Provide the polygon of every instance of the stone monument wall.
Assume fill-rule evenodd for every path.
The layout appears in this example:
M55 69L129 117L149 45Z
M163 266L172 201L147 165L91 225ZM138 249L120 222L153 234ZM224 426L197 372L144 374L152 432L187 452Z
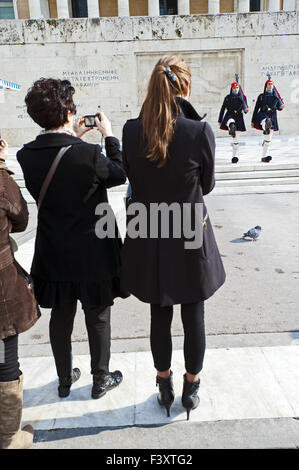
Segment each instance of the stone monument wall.
M2 135L7 138L9 144L18 146L35 137L39 129L27 115L24 100L27 90L35 80L41 77L68 78L76 88L75 100L80 114L92 114L102 109L112 121L115 134L121 138L122 127L126 120L137 116L146 92L147 83L154 65L160 56L166 54L181 54L190 65L192 73L192 93L190 101L201 114L205 113L217 136L228 135L218 129L217 119L224 96L230 91L230 84L235 78L235 72L239 73L241 84L247 96L250 111L245 117L247 135L254 135L259 132L250 128L251 117L257 96L262 92L268 70L287 106L279 115L280 132L285 134L299 133L299 14L292 12L178 16L48 20L20 20L0 21L0 78L21 84L21 91L4 90L0 107L0 127ZM87 141L99 141L99 135L95 130L88 134Z

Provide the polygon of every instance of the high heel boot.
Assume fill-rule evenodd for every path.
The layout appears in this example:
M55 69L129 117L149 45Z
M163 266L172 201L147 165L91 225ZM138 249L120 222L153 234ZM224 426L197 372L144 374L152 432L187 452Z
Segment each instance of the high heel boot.
M160 405L165 407L167 412L167 416L170 417L170 408L174 400L174 395L175 397L173 386L173 373L171 370L169 378L163 378L157 375L156 380L156 386L160 385L159 386L159 393L157 398Z
M182 404L185 409L186 409L187 413L187 420L189 420L190 411L193 409L197 408L198 405L200 400L197 392L198 392L200 385L200 379L199 379L195 382L189 382L186 377L186 374L184 374L184 381L182 397Z

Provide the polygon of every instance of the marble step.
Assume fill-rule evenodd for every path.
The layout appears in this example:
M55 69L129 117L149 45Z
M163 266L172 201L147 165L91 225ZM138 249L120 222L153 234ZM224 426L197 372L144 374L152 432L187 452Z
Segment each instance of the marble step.
M290 184L281 184L281 181L277 184L268 179L262 184L260 184L260 180L256 180L255 184L248 184L248 179L246 185L238 185L236 180L236 186L225 185L221 185L222 181L218 181L212 193L214 195L252 194L256 193L259 194L269 193L294 192L299 192L299 178L296 178L297 183L294 182ZM125 188L119 187L122 188L118 191L109 190L110 193L109 198L110 203L117 212L122 213L123 209L123 198L125 195L126 187L124 184ZM114 192L115 196L112 196ZM117 197L119 198L117 203Z
M294 193L299 192L299 178L297 184L274 184L267 180L267 185L266 183L262 185L258 184L251 185L247 184L242 186L243 185L233 186L224 185L220 186L218 181L213 191L213 195L231 195L254 194L279 193ZM119 200L109 197L109 200L115 214L118 218L122 218L125 214L125 209L123 199L125 192L113 192L117 194ZM35 204L35 201L27 194L22 192L28 204Z
M224 186L220 187L217 185L213 190L212 194L216 196L233 195L258 194L283 193L295 193L299 192L299 180L297 184L276 184L246 186L239 186L235 187L229 186Z
M270 163L266 170L265 168L265 164L261 163L256 164L228 165L216 165L215 170L215 176L217 181L227 179L227 180L242 179L273 178L295 177L299 176L299 164L294 163L278 164L274 164ZM24 179L18 175L15 175L15 180L20 187L26 191ZM128 181L126 184L109 189L109 191L124 192L128 185Z
M249 163L239 163L237 164L231 164L223 165L219 164L215 166L215 171L216 175L224 173L232 173L255 172L262 172L266 171L268 172L294 170L294 171L299 170L299 163L272 163L274 162L266 163L258 162L253 164Z
M36 430L94 428L107 427L111 430L116 427L143 426L159 426L182 421L187 427L186 414L181 402L184 369L183 350L173 350L173 360L175 400L171 409L171 416L167 417L165 410L158 405L155 378L156 373L152 363L152 356L150 351L141 352L111 353L111 370L121 369L124 379L120 386L109 392L99 400L91 400L92 378L90 374L90 355L74 355L73 364L81 370L81 378L73 385L69 396L62 400L57 397L57 378L54 361L51 356L29 357L22 357L22 370L24 374L23 424L32 424ZM299 357L299 346L292 346L207 349L200 391L200 405L190 413L190 422L206 422L291 417L298 417L299 405L298 393L299 375L297 366Z
M239 164L234 165L230 164L224 165L215 165L215 172L216 176L224 174L233 174L244 173L259 172L258 174L266 172L270 174L275 171L279 171L283 172L282 174L287 171L294 171L299 173L299 163L277 163L275 164L271 163L267 164L260 162L262 163L250 164ZM14 179L18 184L21 188L26 186L23 178L19 175L15 175ZM110 188L110 190L120 190L117 188L121 188L128 185L126 184L119 186L115 188ZM267 168L264 167L268 164Z
M293 184L299 182L299 165L294 170L290 169L271 171L259 171L256 173L249 171L242 171L240 172L236 171L232 172L230 171L221 173L216 171L215 176L218 184L228 184L228 185L232 182L238 185L251 184ZM109 189L109 192L120 192L125 195L127 189L128 181L126 184Z
M277 177L267 178L235 179L230 179L216 180L218 187L227 186L245 186L278 185L276 184L282 185L299 184L299 176L295 177Z
M276 178L274 179L281 178L286 178L295 177L293 178L299 177L299 168L295 170L280 170L262 171L254 172L248 171L236 172L232 172L216 173L216 180L220 181L221 180L246 180L250 179L251 180L271 178L271 179Z
M244 173L246 174L241 173L237 173L234 175L227 174L227 175L216 175L217 187L222 186L235 186L276 185L284 185L299 184L299 169L298 172L292 173L285 173L275 172L271 175L261 173L261 178L260 175ZM127 188L127 184L113 188L109 189L109 193L122 193L123 197L125 196Z

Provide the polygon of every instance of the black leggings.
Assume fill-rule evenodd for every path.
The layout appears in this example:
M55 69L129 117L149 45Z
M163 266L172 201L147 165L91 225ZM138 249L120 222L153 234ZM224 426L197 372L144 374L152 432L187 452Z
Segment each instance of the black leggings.
M55 361L58 376L62 378L70 375L72 370L72 355L71 338L77 306L77 300L76 299L56 306L52 309L49 328L51 345ZM109 372L111 334L110 323L110 307L103 309L97 306L89 306L83 305L85 320L88 336L91 359L91 374L105 373Z
M17 380L22 373L19 368L18 355L18 335L13 335L15 336L10 336L1 341L0 348L0 382L8 382Z
M185 304L181 305L181 315L184 331L184 348L185 368L188 373L195 375L202 370L206 344L205 335L204 310L204 301L197 302L199 303ZM161 372L170 369L171 365L172 349L171 326L173 315L173 306L162 307L159 305L151 304L151 328L150 337L151 349L154 361L155 368Z

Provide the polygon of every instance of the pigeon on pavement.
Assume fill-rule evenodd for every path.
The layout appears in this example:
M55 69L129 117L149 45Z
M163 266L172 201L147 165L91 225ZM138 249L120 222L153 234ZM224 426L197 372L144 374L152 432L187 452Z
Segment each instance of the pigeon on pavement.
M260 235L261 230L262 230L261 226L254 226L256 227L252 228L245 233L244 233L242 238L248 237L252 239L254 241L256 241Z

